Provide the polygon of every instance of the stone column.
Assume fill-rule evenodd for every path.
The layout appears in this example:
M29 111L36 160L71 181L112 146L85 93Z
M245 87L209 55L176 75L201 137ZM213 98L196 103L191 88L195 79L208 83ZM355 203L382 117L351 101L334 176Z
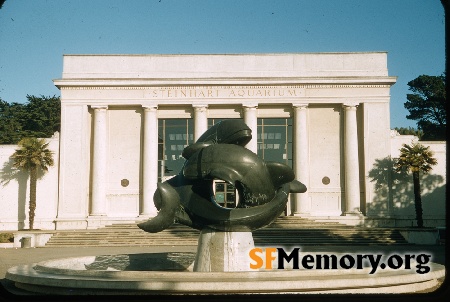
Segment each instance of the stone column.
M194 141L197 141L204 132L208 129L207 118L207 105L193 105L194 111Z
M107 112L108 106L90 106L94 111L93 139L92 180L92 199L90 215L95 216L102 216L106 215L106 181L107 159Z
M345 183L345 195L346 203L345 201L346 208L344 214L347 215L357 215L361 214L360 209L360 191L359 168L358 146L357 127L357 119L356 112L358 104L343 104L345 113L344 117L345 121L344 126L344 151Z
M244 116L244 121L251 130L252 132L252 138L250 141L245 147L250 150L256 154L257 154L257 104L245 104L244 106L243 104Z
M142 207L140 213L141 215L156 216L157 210L153 201L153 196L157 188L158 176L158 129L157 106L143 106L144 113L143 140L143 156L142 175L143 179L142 184L143 188L142 192L143 196L142 201Z
M303 183L309 190L309 173L310 169L309 164L309 137L307 116L308 104L293 104L294 118L294 128L293 165L293 169L297 180ZM300 194L291 194L291 197L294 201L294 216L306 216L310 215L311 205L309 198L308 191Z

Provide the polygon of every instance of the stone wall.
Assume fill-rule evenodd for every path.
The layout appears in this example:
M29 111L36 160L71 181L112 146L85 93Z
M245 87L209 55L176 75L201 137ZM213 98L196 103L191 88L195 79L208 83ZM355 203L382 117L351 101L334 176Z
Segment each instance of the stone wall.
M29 177L27 173L13 168L13 161L10 157L18 147L17 145L0 145L0 230L17 230L29 228L28 216L29 218ZM54 222L57 213L58 193L58 173L59 151L59 137L57 135L47 140L49 143L49 149L54 152L54 159L55 165L49 168L49 171L43 175L38 173L37 194L37 203L35 220L34 225L34 229L54 229Z
M421 191L423 210L424 225L429 227L436 226L445 226L445 208L446 163L446 141L420 141L421 145L428 146L433 151L438 163L428 174L421 174ZM410 172L408 175L400 176L394 174L390 174L389 182L390 190L385 191L383 199L386 200L385 206L389 207L389 217L395 218L395 226L416 226L412 175ZM410 144L418 141L418 138L412 135L399 135L394 132L391 136L391 158L397 158L401 152L399 151L403 144ZM386 158L385 163L389 163Z

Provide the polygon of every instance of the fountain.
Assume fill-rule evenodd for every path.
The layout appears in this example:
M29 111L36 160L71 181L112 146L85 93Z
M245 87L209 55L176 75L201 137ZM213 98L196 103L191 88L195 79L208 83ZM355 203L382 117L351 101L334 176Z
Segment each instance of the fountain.
M417 273L417 266L425 264L413 258L404 269L394 266L384 267L375 273L369 263L355 267L337 260L346 258L350 261L349 255L332 255L327 264L337 266L327 270L313 269L307 264L316 259L323 259L323 254L311 253L301 260L294 257L299 248L287 253L283 247L273 247L266 249L255 248L252 232L273 222L284 210L290 193L303 193L307 188L297 180L291 168L283 164L264 161L244 147L251 139L251 129L241 120L226 120L215 125L208 130L193 144L185 148L182 155L187 160L179 174L163 183L159 183L154 196L154 203L159 212L157 216L137 225L146 232L160 232L176 222L201 231L196 253L158 253L111 255L57 259L30 265L21 265L8 270L6 278L15 282L15 287L31 292L65 295L92 294L138 295L153 294L197 294L252 293L366 293L409 292L428 289L438 284L437 280L445 275L445 268L440 264L428 263L428 273ZM215 201L213 186L215 180L224 181L236 187L239 195L237 206L231 209L222 207ZM271 263L278 263L278 269L271 268Z

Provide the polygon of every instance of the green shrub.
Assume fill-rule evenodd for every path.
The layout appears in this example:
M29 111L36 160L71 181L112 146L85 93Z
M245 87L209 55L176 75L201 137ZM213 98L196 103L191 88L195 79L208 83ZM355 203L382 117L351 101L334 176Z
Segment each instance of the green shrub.
M10 243L14 241L14 234L12 233L0 233L0 243Z

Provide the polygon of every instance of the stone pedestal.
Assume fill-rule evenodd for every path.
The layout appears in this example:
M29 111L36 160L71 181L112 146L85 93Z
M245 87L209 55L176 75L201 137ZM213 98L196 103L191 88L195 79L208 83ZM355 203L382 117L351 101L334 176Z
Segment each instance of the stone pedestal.
M222 272L245 271L251 271L250 266L250 262L249 251L255 246L251 232L224 232L207 229L203 229L200 235L198 245L196 257L193 270L199 272Z

